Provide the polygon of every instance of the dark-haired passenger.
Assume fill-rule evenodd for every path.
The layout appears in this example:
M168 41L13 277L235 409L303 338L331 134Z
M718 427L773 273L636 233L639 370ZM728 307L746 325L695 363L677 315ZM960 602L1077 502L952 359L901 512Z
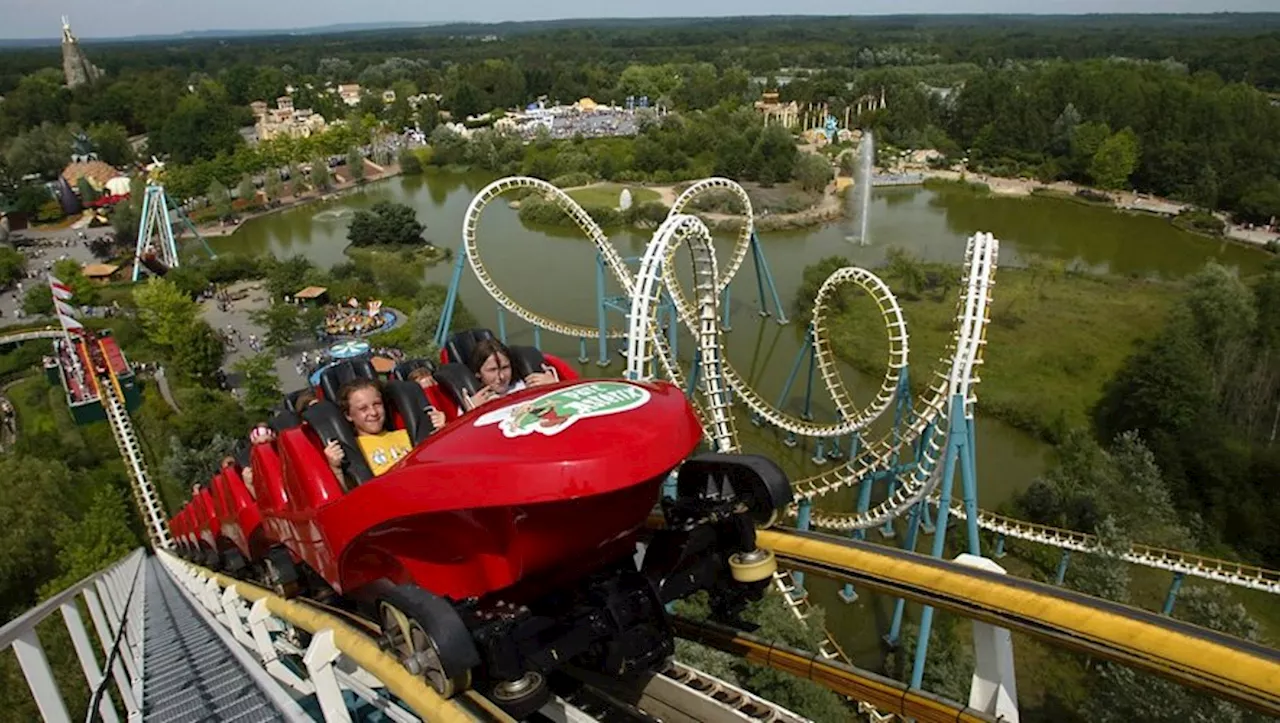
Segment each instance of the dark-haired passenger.
M481 387L475 394L469 396L467 400L468 409L472 409L511 393L522 389L555 383L560 380L554 368L544 363L541 371L531 373L522 379L512 381L511 351L497 339L489 338L480 341L475 345L467 366L476 376Z

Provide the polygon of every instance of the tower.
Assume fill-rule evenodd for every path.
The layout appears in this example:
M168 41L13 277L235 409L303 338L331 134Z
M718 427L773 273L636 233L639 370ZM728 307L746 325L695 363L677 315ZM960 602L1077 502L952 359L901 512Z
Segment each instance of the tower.
M93 81L102 76L102 71L91 64L88 60L71 30L68 17L62 16L62 38L61 42L64 74L67 86L73 88Z

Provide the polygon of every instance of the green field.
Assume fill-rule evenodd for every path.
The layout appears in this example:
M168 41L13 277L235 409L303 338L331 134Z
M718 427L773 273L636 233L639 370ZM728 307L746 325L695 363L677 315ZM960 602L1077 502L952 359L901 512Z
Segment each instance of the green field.
M633 205L637 205L661 200L661 195L656 191L641 186L613 183L602 183L566 191L566 192L580 204L586 207L601 207L614 208L618 207L619 197L624 187L631 190Z
M981 380L978 389L979 410L1053 442L1067 429L1088 425L1088 412L1100 397L1104 385L1134 349L1135 343L1157 332L1180 289L1177 284L1080 275L1056 275L1004 268L997 273L983 365L977 370ZM912 383L919 389L933 381L928 372L944 354L954 323L956 291L925 291L910 299L891 278L889 282L899 296L909 331ZM828 326L836 352L856 367L876 375L883 374L887 347L882 323L868 298L850 293L846 310L834 316Z

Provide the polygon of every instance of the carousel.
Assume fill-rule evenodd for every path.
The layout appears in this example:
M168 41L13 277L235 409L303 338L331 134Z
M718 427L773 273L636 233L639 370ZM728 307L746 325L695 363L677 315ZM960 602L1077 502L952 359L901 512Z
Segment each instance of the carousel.
M341 337L364 336L381 331L394 326L396 319L394 312L383 309L381 300L371 300L362 306L354 296L344 304L331 307L326 313L324 329L329 337Z

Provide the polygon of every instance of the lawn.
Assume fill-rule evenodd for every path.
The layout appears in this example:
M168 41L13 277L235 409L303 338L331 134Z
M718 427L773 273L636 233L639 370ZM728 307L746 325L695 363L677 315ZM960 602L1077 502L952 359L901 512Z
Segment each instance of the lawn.
M568 194L584 207L598 207L617 208L619 204L619 198L623 188L628 188L631 192L633 205L637 205L661 200L660 194L656 191L641 186L613 183L597 183L589 186L568 190Z
M1080 275L1050 275L1005 267L997 272L984 364L979 368L978 405L984 412L1053 442L1067 429L1088 425L1089 411L1102 394L1103 387L1134 349L1136 343L1158 331L1180 288L1177 284ZM953 330L956 293L953 289L944 295L927 290L910 301L893 279L887 279L902 305L909 332L913 384L919 389L933 381L928 370L935 367ZM864 296L852 296L846 311L835 316L829 326L835 351L856 367L878 375L883 373L886 343L879 315Z

